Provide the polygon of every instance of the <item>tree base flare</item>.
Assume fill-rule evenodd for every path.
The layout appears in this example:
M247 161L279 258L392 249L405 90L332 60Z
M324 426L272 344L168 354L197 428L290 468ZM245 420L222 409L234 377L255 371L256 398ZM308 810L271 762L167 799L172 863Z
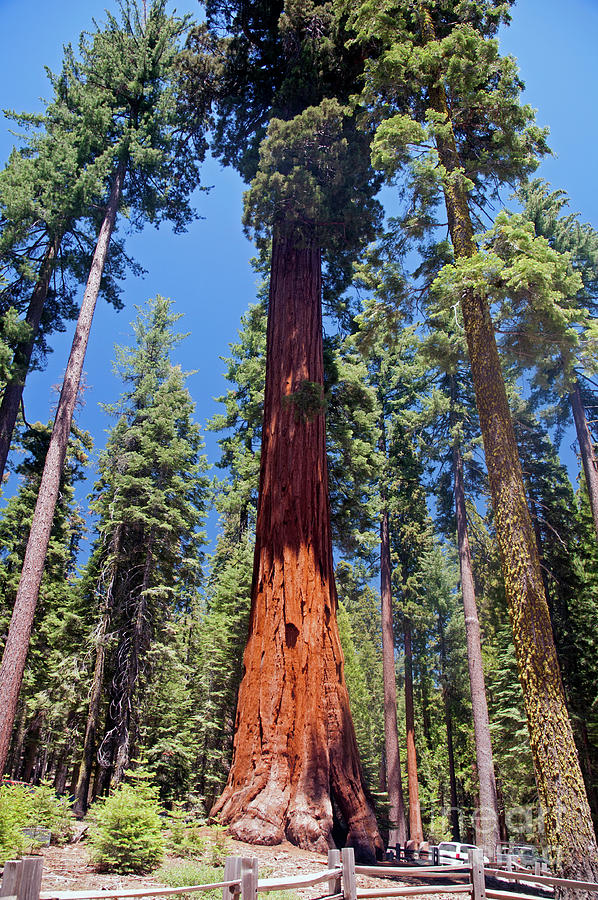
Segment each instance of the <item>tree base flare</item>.
M374 815L365 795L344 675L344 663L336 619L337 599L333 573L323 404L307 411L297 402L306 384L323 388L320 247L303 239L298 243L287 234L276 234L273 242L261 465L249 637L243 660L244 673L239 692L233 758L227 786L211 812L238 837L251 843L275 844L287 839L305 849L324 851L340 843L352 845L361 859L373 860L383 849Z

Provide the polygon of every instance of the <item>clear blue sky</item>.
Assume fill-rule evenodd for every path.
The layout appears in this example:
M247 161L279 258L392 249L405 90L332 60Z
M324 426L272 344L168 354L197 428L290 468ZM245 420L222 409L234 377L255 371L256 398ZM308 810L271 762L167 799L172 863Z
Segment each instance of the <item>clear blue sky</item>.
M185 314L180 327L191 334L179 349L178 360L185 369L198 371L188 382L201 424L219 408L212 399L226 389L220 357L227 354L229 342L235 339L240 317L255 295L255 277L248 263L254 250L243 236L240 223L243 186L235 173L210 160L204 168L204 184L214 185L212 192L198 196L197 205L203 219L193 224L186 235L173 235L167 227L129 236L128 250L149 272L144 279L128 279L124 293L125 309L117 314L103 302L98 308L85 366L87 386L85 409L79 413L79 424L92 432L98 450L103 446L108 422L97 403L112 401L119 388L110 371L114 342L125 343L130 340L129 322L135 317L134 307L157 293L173 298L177 310ZM597 90L596 49L598 42L598 0L521 0L513 9L513 25L502 34L503 49L517 56L526 86L526 100L538 110L538 123L551 126L551 146L557 156L544 162L539 173L556 187L565 189L571 195L571 208L581 213L582 218L598 227L598 202L595 177L598 119L594 111ZM104 8L116 6L103 0L0 0L0 107L30 112L41 107L39 98L50 95L43 67L60 68L63 42L77 42L79 33L90 26L92 18L102 21ZM29 378L25 398L28 420L48 420L55 397L51 387L60 382L71 339L71 331L53 338L54 351L46 371ZM0 121L0 163L4 162L14 141L10 133L10 122ZM180 12L201 13L195 0L170 4ZM214 435L207 435L209 460L218 458Z

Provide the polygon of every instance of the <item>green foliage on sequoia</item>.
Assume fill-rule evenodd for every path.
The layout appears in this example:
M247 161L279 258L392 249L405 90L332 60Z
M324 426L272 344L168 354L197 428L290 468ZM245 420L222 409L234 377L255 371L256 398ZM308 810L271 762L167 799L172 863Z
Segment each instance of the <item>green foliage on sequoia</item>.
M258 170L246 195L244 223L260 238L268 237L274 224L316 235L320 245L329 250L334 248L337 254L359 245L372 236L379 214L379 206L373 199L373 182L363 136L356 131L351 111L337 100L324 98L318 106L310 106L290 120L271 119L266 137L260 146L260 160Z

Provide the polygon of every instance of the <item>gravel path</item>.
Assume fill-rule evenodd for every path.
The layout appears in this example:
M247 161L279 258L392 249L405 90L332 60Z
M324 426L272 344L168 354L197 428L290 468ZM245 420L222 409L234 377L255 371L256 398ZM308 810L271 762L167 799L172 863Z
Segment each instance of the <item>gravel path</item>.
M85 839L80 842L62 847L49 847L42 850L44 857L44 875L42 885L42 891L101 890L129 889L161 885L152 875L120 875L97 872L90 861ZM284 877L317 872L326 866L327 860L324 854L302 850L286 842L273 847L251 845L228 839L229 855L258 857L258 873L263 877ZM294 892L303 900L313 900L324 895L322 884L309 888L298 889ZM357 875L358 888L375 887L381 885L381 879ZM426 895L431 900L455 900L455 895L444 893L440 887L438 893ZM389 887L391 882L384 878L384 886Z

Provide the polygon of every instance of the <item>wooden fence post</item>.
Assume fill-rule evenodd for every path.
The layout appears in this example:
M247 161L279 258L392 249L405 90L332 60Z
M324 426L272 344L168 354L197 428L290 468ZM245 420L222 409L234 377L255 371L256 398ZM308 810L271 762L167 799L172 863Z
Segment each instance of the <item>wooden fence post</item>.
M476 848L475 850L469 851L470 855L471 877L473 889L472 892L472 900L486 900L484 865L484 857L482 849Z
M350 847L346 847L341 850L342 870L342 884L344 900L357 900L357 892L355 866L354 848Z
M43 858L39 856L30 856L20 860L12 860L5 863L0 893L0 897L18 897L18 900L39 900L43 869Z
M232 881L240 879L241 875L241 857L231 857L225 858L224 875L224 881ZM241 889L240 885L232 887L223 888L223 900L239 900Z
M328 892L330 896L340 894L342 889L341 884L341 869L339 868L338 875L330 878L328 882ZM336 849L328 851L328 868L332 869L341 865L341 854L339 850Z
M241 896L242 900L257 900L258 888L258 858L253 858L241 857Z
M5 862L2 880L0 887L0 897L17 897L18 890L22 869L20 860L10 860Z

